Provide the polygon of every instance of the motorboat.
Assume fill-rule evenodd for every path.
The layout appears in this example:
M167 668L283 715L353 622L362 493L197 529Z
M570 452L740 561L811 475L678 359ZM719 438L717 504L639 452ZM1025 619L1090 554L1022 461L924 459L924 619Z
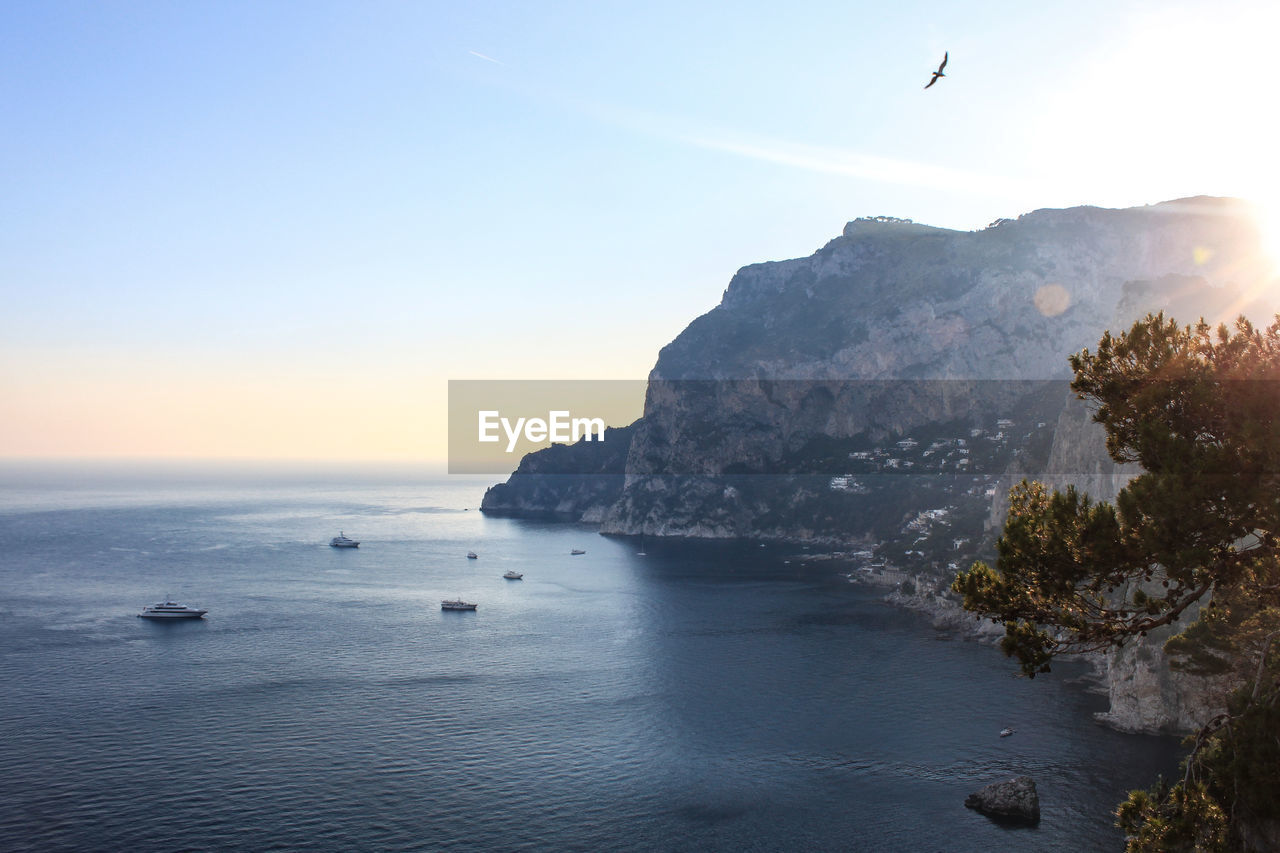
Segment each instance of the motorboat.
M447 611L474 611L478 608L476 603L468 603L460 599L455 600L443 600L441 604L441 609Z
M478 554L472 551L468 551L466 555L467 559L478 559Z
M523 574L512 570L508 570L503 574L503 578L511 580L520 580L523 578Z
M137 615L141 618L156 619L200 619L209 611L179 604L171 600L167 601L144 607L142 612Z
M1010 736L1015 733L1014 729L1006 727L1000 731L999 736L1002 738Z
M575 548L570 550L570 555L582 555L586 553L585 550Z
M340 531L340 535L331 539L329 543L331 547L338 548L358 548L361 542L345 537L344 533Z

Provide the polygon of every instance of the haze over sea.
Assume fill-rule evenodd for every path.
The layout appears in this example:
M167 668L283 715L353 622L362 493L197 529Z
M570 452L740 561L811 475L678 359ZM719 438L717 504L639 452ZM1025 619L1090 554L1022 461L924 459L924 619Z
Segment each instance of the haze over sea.
M26 466L5 468L0 483L0 731L0 846L7 850L1062 850L1120 849L1110 813L1125 791L1176 768L1175 739L1120 735L1092 722L1105 703L1078 683L1083 667L1056 666L1053 676L1027 681L991 646L950 640L918 616L884 605L882 590L851 584L832 563L799 563L800 547L644 542L603 538L583 527L484 517L478 511L482 482L405 474L305 476L236 471L163 479ZM1007 829L962 806L966 793L1021 772L1035 777L1044 815L1037 828ZM135 617L142 606L167 597L210 610L205 620L161 625ZM475 613L442 613L440 600L460 596L480 605ZM340 530L363 543L357 551L327 547ZM508 568L526 573L522 582L502 579Z

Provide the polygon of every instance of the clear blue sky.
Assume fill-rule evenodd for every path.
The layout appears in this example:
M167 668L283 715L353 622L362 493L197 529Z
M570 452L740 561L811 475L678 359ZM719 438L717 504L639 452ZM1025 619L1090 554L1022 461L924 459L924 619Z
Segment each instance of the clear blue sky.
M28 2L0 7L0 290L0 455L109 455L440 458L447 378L643 378L663 344L714 304L738 266L812 253L858 215L889 214L965 230L1042 206L1143 204L1191 194L1233 194L1280 202L1272 157L1274 4L1144 3L611 3ZM922 90L945 50L951 57L944 81Z

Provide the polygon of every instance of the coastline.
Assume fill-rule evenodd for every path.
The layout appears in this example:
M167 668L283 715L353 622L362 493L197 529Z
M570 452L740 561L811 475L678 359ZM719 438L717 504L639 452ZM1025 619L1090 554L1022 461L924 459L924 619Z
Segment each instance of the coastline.
M934 575L913 573L896 567L856 565L857 559L847 552L834 551L802 556L798 559L803 562L844 562L839 574L852 583L887 590L882 599L888 605L917 613L926 618L933 629L961 640L997 647L1004 634L1003 626L991 620L975 616L965 610L950 591L950 583ZM1084 663L1089 667L1084 674L1075 676L1069 681L1080 686L1087 692L1115 699L1115 692L1111 683L1111 672L1115 664L1113 655L1103 654L1064 655L1061 660ZM1134 717L1134 712L1110 709L1094 714L1094 721L1104 727L1126 734L1160 735L1185 734L1195 726L1149 725Z

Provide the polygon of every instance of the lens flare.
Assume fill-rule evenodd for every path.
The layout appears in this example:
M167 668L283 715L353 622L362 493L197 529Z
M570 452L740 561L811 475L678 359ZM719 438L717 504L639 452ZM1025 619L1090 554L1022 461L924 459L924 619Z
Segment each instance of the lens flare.
M1043 316L1050 317L1058 316L1067 310L1071 303L1070 293L1062 285L1055 283L1050 283L1039 288L1033 298L1036 308Z

